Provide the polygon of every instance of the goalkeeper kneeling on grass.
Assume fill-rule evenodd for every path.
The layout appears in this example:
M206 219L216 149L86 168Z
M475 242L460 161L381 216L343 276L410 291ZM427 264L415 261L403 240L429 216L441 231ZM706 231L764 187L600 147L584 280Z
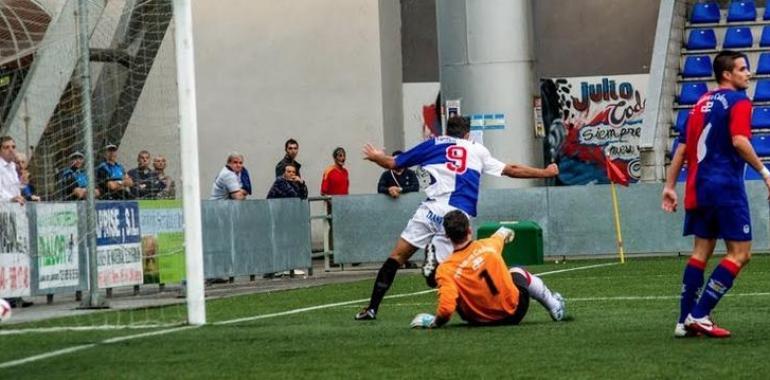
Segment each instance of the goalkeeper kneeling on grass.
M553 293L548 289L540 278L519 267L507 268L501 254L505 243L513 241L514 232L508 228L502 227L490 238L473 241L469 218L462 211L451 211L444 216L443 224L447 237L452 241L454 248L453 254L437 267L435 276L438 289L438 308L435 316L425 313L418 314L411 323L411 327L430 328L440 327L448 322L455 311L466 321L474 325L482 325L519 324L526 314L529 306L530 297L536 300L545 307L554 321L564 320L565 312L564 300L559 293Z

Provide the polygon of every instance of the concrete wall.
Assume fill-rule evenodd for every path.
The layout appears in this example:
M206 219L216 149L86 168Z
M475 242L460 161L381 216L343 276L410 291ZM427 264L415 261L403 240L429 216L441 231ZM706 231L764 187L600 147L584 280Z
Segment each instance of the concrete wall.
M282 2L267 0L230 0L225 3L213 0L198 0L193 3L193 9L201 164L201 193L208 197L212 179L224 164L228 151L235 150L245 153L245 164L252 174L255 197L264 197L273 180L275 163L282 158L284 141L293 136L300 144L299 160L311 195L319 193L322 171L332 162L331 152L337 145L347 149L352 193L372 192L381 171L360 159L360 148L366 141L382 147L401 142L400 45L382 40L393 38L398 42L398 3L374 0L297 0ZM394 129L397 133L385 132L384 124Z
M535 31L536 68L540 77L606 75L648 73L660 0L619 1L615 0L583 0L575 1L553 0L532 0Z

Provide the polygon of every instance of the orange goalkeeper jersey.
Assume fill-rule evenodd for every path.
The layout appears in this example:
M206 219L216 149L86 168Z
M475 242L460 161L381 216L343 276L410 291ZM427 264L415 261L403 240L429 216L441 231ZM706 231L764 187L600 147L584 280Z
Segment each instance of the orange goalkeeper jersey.
M512 315L516 310L519 298L519 292L513 282L507 266L501 255L504 243L503 237L494 234L491 238L474 241L465 248L459 251L455 251L447 260L438 266L436 276L438 287L439 300L438 309L436 314L437 318L448 320L457 308L466 320L483 323L500 321Z

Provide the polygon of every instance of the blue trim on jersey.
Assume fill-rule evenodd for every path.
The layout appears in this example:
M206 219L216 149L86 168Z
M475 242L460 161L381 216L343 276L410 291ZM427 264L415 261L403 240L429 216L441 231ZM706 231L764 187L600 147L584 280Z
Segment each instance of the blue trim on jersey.
M104 160L96 169L95 171L104 170L108 173L107 180L122 180L125 174L124 170L121 164L119 163L112 164Z
M455 176L455 190L450 196L448 204L461 210L473 217L476 216L477 210L476 210L480 184L481 173L472 169L468 169L464 174Z
M436 144L436 139L430 139L423 142L403 153L395 157L396 166L400 168L406 168L417 165L425 166L427 165L445 163L449 161L446 157L446 148L451 145L455 145L455 144L447 142L446 143Z

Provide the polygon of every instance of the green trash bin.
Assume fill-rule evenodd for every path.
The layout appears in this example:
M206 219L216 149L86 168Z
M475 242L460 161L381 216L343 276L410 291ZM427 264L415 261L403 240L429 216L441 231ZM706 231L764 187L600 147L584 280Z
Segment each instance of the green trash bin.
M477 235L478 239L482 239L491 236L501 227L506 227L512 229L515 233L515 237L514 241L505 245L503 251L503 257L507 265L511 266L518 265L528 265L543 264L543 238L542 229L535 221L512 221L490 222L483 223L477 230Z

